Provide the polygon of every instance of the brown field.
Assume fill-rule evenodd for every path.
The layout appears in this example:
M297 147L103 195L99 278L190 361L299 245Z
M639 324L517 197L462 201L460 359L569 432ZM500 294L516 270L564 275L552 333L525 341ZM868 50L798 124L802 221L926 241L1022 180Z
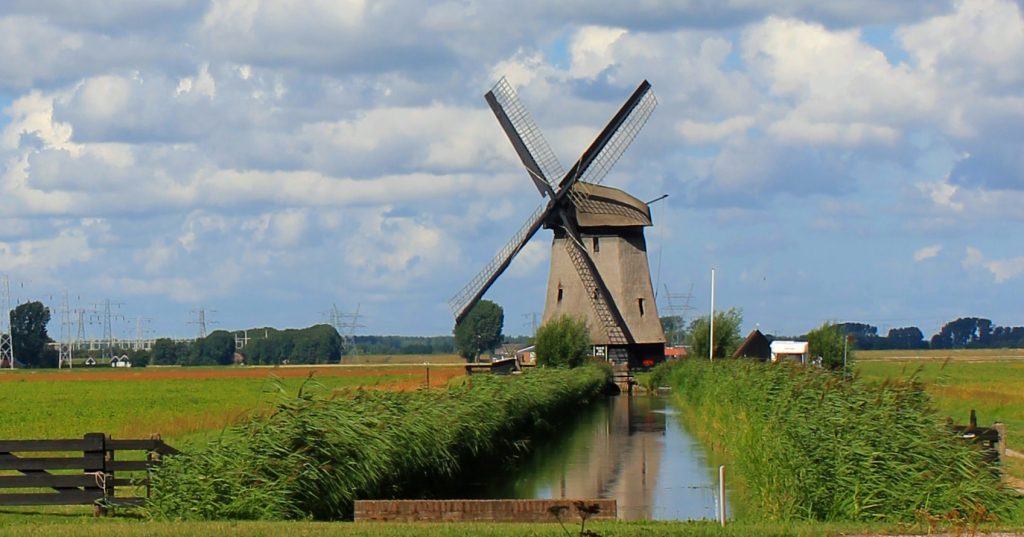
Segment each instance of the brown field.
M83 367L67 370L0 370L0 382L105 381L199 380L204 379L251 379L315 377L399 377L426 376L426 368L430 367L431 385L447 382L450 378L464 373L463 368L445 364L430 364L429 366L393 365L328 365L294 366L188 367L175 366L119 369L104 367L87 368Z
M963 362L1024 360L1024 349L970 349L930 350L861 350L856 352L857 361L952 361Z

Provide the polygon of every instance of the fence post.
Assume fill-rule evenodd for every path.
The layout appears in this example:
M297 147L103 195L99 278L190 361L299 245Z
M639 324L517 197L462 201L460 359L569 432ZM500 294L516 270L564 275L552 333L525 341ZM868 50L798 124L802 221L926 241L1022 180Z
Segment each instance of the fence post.
M1006 425L1002 422L995 422L991 427L997 431L999 437L997 446L995 446L1001 462L1005 461L1007 445L1006 446L1007 436Z
M725 466L720 464L719 469L719 520L722 527L725 527L726 523L726 508L725 485Z
M87 461L84 468L84 472L93 476L95 480L95 486L86 486L83 490L102 490L104 493L104 498L94 503L94 516L98 517L107 515L107 508L105 502L105 487L106 483L105 472L105 455L106 451L105 436L103 433L88 433L84 435L83 439L87 441L91 441L95 444L94 449L84 451L83 455Z
M426 371L426 387L430 389L430 370L429 365L425 367Z

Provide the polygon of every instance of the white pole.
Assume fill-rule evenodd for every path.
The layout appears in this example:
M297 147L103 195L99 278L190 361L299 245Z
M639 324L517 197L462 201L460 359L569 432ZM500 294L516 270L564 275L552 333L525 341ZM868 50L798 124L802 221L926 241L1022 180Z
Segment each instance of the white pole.
M715 269L711 268L711 304L710 323L709 346L709 360L714 361L714 324L715 306L714 302L715 284Z
M719 520L722 527L725 527L726 523L726 509L725 486L725 466L720 464L719 471Z

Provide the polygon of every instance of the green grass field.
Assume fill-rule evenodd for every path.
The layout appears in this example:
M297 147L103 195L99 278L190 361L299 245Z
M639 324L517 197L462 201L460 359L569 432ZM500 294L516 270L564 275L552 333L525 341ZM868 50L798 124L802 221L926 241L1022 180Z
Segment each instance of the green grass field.
M967 423L971 409L976 409L980 425L989 425L996 420L1006 423L1008 434L1008 447L1017 451L1024 451L1024 349L981 349L948 351L860 351L855 369L864 379L881 381L887 379L915 375L926 384L926 388L941 414L952 418L958 423ZM1018 478L1024 478L1024 460L1010 458L1007 462L1009 473Z
M11 411L0 413L0 438L15 439L58 438L77 438L88 432L104 432L116 438L142 438L158 433L175 447L203 438L244 417L259 405L260 401L280 387L294 391L312 374L315 381L331 389L370 387L385 389L410 389L423 385L427 379L423 366L366 367L324 367L238 368L149 368L139 369L81 368L59 371L28 370L0 371L0 386ZM432 366L431 385L437 385L462 372L458 367Z

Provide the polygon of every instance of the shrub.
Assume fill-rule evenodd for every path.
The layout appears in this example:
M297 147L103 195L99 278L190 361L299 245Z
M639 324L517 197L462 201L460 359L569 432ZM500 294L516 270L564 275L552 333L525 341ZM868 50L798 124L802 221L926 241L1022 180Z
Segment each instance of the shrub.
M578 319L563 315L550 320L538 329L536 336L535 350L538 364L543 366L556 367L576 367L584 363L589 353L590 347L590 342L585 320Z
M822 366L832 370L842 369L844 365L844 345L847 335L840 325L826 322L819 327L809 332L806 336L809 346L808 351L811 357L820 357L822 361ZM848 368L853 362L853 346L847 343L845 350L846 354L846 361Z
M714 354L715 358L729 358L742 341L740 334L740 328L742 324L742 311L734 308L724 311L715 312L715 350ZM690 356L700 359L709 357L709 338L710 334L709 317L705 316L693 320L688 331L687 340L690 347Z

